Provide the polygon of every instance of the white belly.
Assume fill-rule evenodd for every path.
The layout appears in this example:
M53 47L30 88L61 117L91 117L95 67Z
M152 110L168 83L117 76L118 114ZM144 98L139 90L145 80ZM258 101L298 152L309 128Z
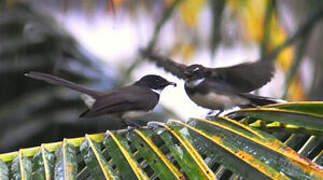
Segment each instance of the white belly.
M205 95L199 94L197 93L192 96L190 96L191 100L193 101L200 106L210 109L216 110L219 109L228 109L232 108L236 106L249 104L250 103L248 99L242 98L238 96L230 96L230 97L219 94L213 93L213 92Z
M122 119L130 119L142 116L148 113L147 111L129 111L127 112L122 115Z

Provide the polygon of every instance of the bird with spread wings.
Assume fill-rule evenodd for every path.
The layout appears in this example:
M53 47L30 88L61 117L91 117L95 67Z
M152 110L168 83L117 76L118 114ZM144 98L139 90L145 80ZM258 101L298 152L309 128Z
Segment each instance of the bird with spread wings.
M278 99L253 95L250 92L260 88L269 82L270 82L274 74L275 69L273 63L270 59L265 59L260 61L245 63L227 67L213 68L205 67L199 64L187 65L175 62L175 61L167 57L162 56L149 52L141 51L143 57L153 62L158 66L161 67L179 78L185 80L185 90L190 99L196 104L205 108L212 110L219 110L217 115L227 109L238 106L241 107L252 107L275 103L279 101Z

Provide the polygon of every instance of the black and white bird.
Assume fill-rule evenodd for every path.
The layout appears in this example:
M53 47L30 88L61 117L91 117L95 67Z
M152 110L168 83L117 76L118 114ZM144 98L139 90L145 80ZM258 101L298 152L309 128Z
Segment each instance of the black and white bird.
M51 84L64 86L74 90L82 93L81 97L84 101L88 109L79 116L82 117L94 117L103 115L108 114L112 115L116 115L122 119L125 124L130 125L135 125L128 120L135 117L140 116L154 109L154 107L158 104L161 91L168 85L172 85L176 86L176 83L170 82L160 76L156 75L147 75L142 78L131 85L122 87L106 92L101 92L89 89L82 86L58 77L48 74L37 72L30 72L25 74L25 76L35 79L42 80L47 82Z
M158 66L162 67L176 76L185 80L185 84L184 87L187 95L194 103L202 107L212 110L218 110L217 116L225 110L235 107L253 107L276 103L280 100L277 99L253 95L249 93L263 86L269 82L273 76L275 70L272 62L267 60L259 61L251 63L244 63L233 66L220 68L210 68L197 64L187 66L183 64L177 63L168 58L153 54L148 53L144 53L144 57L148 58L156 62Z

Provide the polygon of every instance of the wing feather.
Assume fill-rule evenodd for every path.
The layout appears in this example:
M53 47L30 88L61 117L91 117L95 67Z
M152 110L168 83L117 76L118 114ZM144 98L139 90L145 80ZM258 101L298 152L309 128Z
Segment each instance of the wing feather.
M264 59L264 60L251 63L244 63L233 66L220 68L207 68L211 73L211 78L215 80L221 80L229 85L238 92L242 93L246 93L254 90L259 88L263 86L269 82L273 76L275 70L272 61ZM151 61L155 62L158 66L163 68L167 71L178 77L178 78L185 79L184 71L187 66L183 64L178 63L171 59L167 57L162 56L149 52L141 51L144 57Z
M142 110L147 111L154 108L158 102L159 95L153 92L149 89L144 88L135 86L126 86L110 92L106 94L99 97L93 106L84 116L100 115L105 114L119 113L132 110Z
M185 79L184 71L187 66L183 64L175 62L175 61L167 57L162 56L148 52L141 51L142 55L149 60L155 62L157 66L162 68L171 73L179 78L184 79Z
M272 62L270 61L256 61L258 62L250 63L244 63L237 65L228 67L220 68L209 68L212 73L211 77L215 79L220 79L226 82L234 87L238 91L242 93L246 93L254 90L259 88L263 86L269 82L273 76L274 72L274 66Z

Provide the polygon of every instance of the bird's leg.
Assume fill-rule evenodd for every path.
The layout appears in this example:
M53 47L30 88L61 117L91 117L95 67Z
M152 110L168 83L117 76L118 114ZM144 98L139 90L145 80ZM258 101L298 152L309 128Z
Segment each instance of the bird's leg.
M224 111L223 109L219 109L218 112L213 116L216 117ZM210 110L207 114L207 116L212 116L213 115L215 111L214 110Z
M218 117L218 115L220 115L224 110L223 109L219 109L217 113L216 113L214 117Z

